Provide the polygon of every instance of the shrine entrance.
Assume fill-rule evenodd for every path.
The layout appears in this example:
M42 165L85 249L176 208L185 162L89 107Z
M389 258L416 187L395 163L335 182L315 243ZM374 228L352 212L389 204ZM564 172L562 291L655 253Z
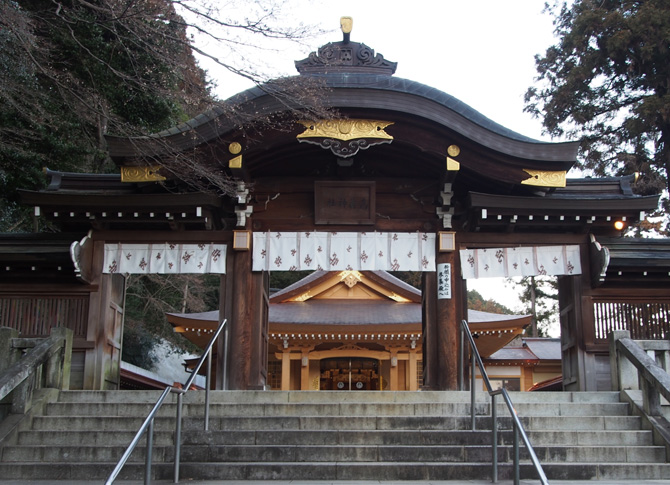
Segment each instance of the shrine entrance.
M607 359L606 330L620 324L600 315L614 304L623 311L630 303L629 293L646 306L649 290L664 306L667 299L666 263L646 266L631 289L631 273L641 270L630 249L621 245L622 230L658 207L658 195L640 196L633 191L637 176L568 179L567 173L576 162L579 143L548 143L530 139L496 123L451 96L417 82L393 77L397 65L363 44L351 41L347 32L342 41L329 43L295 65L302 79L314 78L327 89L317 97L338 116L305 122L303 111L292 111L282 93L255 87L236 97L235 118L226 110L214 110L149 138L106 137L110 159L119 167L119 175L47 172L47 189L20 192L21 202L64 234L65 241L37 234L27 245L9 239L6 248L4 300L30 298L35 304L55 294L79 313L75 345L83 388L100 390L106 383L105 336L116 335L119 319L112 280L126 273L221 273L218 320L227 319L230 346L219 351L217 388L225 388L237 390L267 389L270 349L282 375L281 389L310 389L321 381L321 360L352 356L351 345L380 353L378 375L389 376L389 390L401 382L417 383L419 367L423 389L458 390L460 323L467 315L465 280L491 276L558 274L565 389L584 390L596 387L596 357ZM269 272L305 270L328 272L421 272L421 292L383 292L387 279L379 275L366 286L380 289L379 299L361 300L361 311L314 297L327 294L326 281L315 277L309 288L286 288L280 307L288 311L276 317L277 331L270 332ZM220 193L203 192L166 167L168 161L190 162L193 155L202 156L202 182L212 173L228 178L235 185ZM385 319L374 305L386 299L407 307L405 300L420 308L420 317L403 317L391 311ZM361 281L352 273L330 289L356 295ZM338 364L322 370L346 370L345 388L364 367L354 358L341 369ZM619 267L609 271L610 253L598 240L620 250ZM334 350L341 353L319 356L314 353ZM404 322L414 327L393 331Z
M379 371L379 360L368 358L351 357L349 358L343 358L325 359L320 362L320 389L325 390L382 390L382 383Z

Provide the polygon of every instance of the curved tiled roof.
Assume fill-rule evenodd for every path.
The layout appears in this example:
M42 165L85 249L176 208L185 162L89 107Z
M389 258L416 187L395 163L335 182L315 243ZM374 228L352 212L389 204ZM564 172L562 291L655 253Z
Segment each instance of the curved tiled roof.
M355 73L329 73L310 77L324 80L327 87L332 88L325 96L329 105L335 108L356 108L392 111L422 117L452 130L493 150L516 157L541 161L559 161L574 164L578 147L578 142L556 143L535 140L515 132L495 122L456 98L440 90L415 81L383 75ZM217 107L182 124L147 137L134 139L134 143L141 143L155 138L178 137L178 145L186 148L185 144L200 144L211 140L225 132L235 129L234 124L226 120L225 109ZM273 98L269 90L257 85L226 100L227 104L240 106L241 110L245 105L266 113L278 112L286 110L285 102ZM111 156L127 156L133 148L124 145L132 140L108 137ZM183 134L190 131L198 132L198 136L184 138Z

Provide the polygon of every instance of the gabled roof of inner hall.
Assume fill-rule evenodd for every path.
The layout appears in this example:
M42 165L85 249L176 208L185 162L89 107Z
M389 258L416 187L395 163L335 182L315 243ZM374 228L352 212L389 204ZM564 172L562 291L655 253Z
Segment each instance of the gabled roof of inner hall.
M352 333L388 333L407 332L422 334L421 291L384 271L317 271L270 296L269 315L270 332L286 334ZM507 315L468 310L468 320L471 330L476 337L478 349L483 356L490 355L523 331L530 322L530 315ZM200 339L207 341L207 333L216 327L219 316L218 311L193 314L167 314L168 321L180 332L193 341Z

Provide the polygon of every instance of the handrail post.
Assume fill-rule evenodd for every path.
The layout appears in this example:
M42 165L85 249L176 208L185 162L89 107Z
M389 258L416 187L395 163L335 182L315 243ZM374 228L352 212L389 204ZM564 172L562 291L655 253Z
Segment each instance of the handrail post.
M174 484L179 482L183 401L183 394L189 390L206 358L208 359L206 399L206 406L208 410L209 394L211 383L211 362L213 345L225 326L225 318L219 325L201 356L182 389L177 390L171 386L167 387L142 425L105 483L105 485L111 485L137 445L142 434L148 430L147 443L147 465L145 471L145 483L149 483L151 472L151 459L153 444L153 421L160 408L170 392L177 392L176 426L174 438ZM207 414L205 427L207 431L208 415Z
M519 428L516 422L514 422L513 429L513 441L514 439L513 447L513 451L514 455L513 459L514 473L514 485L519 485L520 476L519 453Z
M155 418L152 418L149 423L146 433L147 433L146 451L145 462L145 470L144 485L150 485L151 481L152 456L153 444L153 438L154 424Z
M158 400L129 445L115 467L106 480L105 485L112 485L133 451L134 451L142 436L149 428L153 426L153 420L160 407L169 393L174 389L170 386L167 386ZM151 439L147 436L147 442Z
M491 396L491 411L492 433L492 482L497 484L498 478L498 444L497 421L497 413L496 396L495 394Z
M461 326L459 347L458 370L458 382L459 390L463 391L465 387L465 381L464 370L465 366L464 362L465 354L465 339L464 330Z
M209 426L209 408L210 396L211 380L212 358L212 348L210 348L207 358L206 386L205 397L205 407L204 426L204 430L208 432Z
M227 390L229 389L228 385L228 369L229 335L229 331L227 325L224 330L224 341L225 339L224 347L226 351L225 357L223 361L224 383L224 389Z
M179 483L180 459L181 438L182 412L183 396L183 392L179 392L177 398L176 422L175 437L175 445L174 468L174 483Z
M472 352L471 365L470 374L471 372L471 380L470 384L471 392L471 428L473 431L476 430L475 408L476 404L476 378L475 374L476 366L476 357L474 352Z
M494 391L470 330L466 321L461 321L463 332L467 338L473 357L473 368L471 374L471 407L472 425L473 431L475 428L474 412L475 404L475 374L474 370L475 364L479 366L483 383L488 394L491 398L492 406L496 407L495 397L498 393L502 395L506 406L512 418L514 429L514 453L515 485L519 484L519 453L518 448L519 434L521 434L532 463L539 476L542 485L548 485L548 481L540 463L519 419L510 397L507 391L504 387ZM491 429L493 437L497 431L497 423L494 422ZM497 446L497 436L494 440L493 448ZM493 477L497 479L497 470ZM497 450L495 457L497 461ZM670 392L667 398L670 399Z

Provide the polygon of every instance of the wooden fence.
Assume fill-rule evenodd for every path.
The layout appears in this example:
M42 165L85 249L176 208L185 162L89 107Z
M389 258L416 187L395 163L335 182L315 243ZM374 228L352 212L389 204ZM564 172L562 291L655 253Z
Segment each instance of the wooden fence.
M55 295L38 297L26 296L0 296L0 327L6 327L13 328L19 331L22 337L37 337L50 335L51 328L61 326L71 329L75 337L86 337L89 303L88 295Z
M618 301L593 301L595 341L607 340L609 332L615 330L628 330L633 340L662 340L670 338L670 298L666 301L655 301L634 300Z

